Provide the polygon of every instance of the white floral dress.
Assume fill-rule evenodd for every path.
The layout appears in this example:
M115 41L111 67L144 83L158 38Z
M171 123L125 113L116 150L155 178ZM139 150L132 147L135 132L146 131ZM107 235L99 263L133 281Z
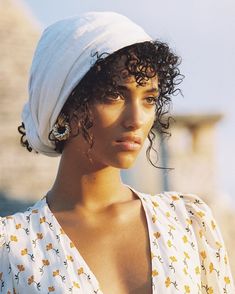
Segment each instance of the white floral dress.
M197 196L190 194L183 194L176 192L165 192L154 196L138 192L130 187L140 199L144 209L147 222L151 252L152 280L152 294L183 293L206 293L210 294L235 293L227 255L220 232L208 206ZM18 293L22 294L29 293L50 293L63 294L67 293L104 294L112 294L102 292L97 279L79 252L61 227L47 204L45 195L25 212L0 218L0 292L5 294Z

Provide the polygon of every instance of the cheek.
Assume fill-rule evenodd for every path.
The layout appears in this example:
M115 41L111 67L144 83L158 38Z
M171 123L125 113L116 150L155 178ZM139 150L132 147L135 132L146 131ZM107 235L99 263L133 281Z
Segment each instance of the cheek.
M94 129L99 129L104 131L105 129L109 130L108 129L117 124L118 120L120 116L120 111L116 109L112 109L111 107L108 108L104 106L100 105L93 110L94 125Z
M103 108L99 109L101 110L96 110L94 113L93 117L94 121L93 127L91 128L91 132L93 133L95 144L98 149L108 149L109 145L111 140L112 141L115 134L114 130L117 125L118 118L116 114L112 112L108 111L108 112Z
M150 116L146 122L145 127L145 132L148 134L152 127L154 123L155 119L155 112L151 115Z

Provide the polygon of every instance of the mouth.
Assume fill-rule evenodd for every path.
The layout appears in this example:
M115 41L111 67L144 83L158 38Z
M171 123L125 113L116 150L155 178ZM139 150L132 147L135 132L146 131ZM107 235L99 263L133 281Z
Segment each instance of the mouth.
M140 137L134 136L125 136L127 137L123 137L115 141L119 143L124 142L126 142L136 144L142 145L141 144L142 141Z
M119 147L121 150L128 151L138 151L141 147L141 138L139 137L129 136L125 136L127 137L123 137L115 141L116 144L115 145Z

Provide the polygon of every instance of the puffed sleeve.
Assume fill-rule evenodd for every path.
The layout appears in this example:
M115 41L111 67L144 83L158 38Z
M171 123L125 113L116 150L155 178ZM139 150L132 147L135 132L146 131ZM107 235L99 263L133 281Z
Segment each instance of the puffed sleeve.
M6 218L4 217L0 217L0 293L8 294L11 293L16 293L14 287L12 278L10 265L9 260L9 254L7 249L7 245L6 224Z
M230 294L235 293L235 290L232 276L229 264L228 257L221 233L209 207L200 197L192 194L184 194L183 197L186 207L197 244L199 260L200 258L201 269L198 269L201 275L201 281L202 293L226 293Z

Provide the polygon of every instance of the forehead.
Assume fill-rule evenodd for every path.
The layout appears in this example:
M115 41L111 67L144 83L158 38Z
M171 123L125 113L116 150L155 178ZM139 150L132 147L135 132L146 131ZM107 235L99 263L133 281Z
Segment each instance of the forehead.
M142 80L140 86L136 81L136 80L135 76L129 73L127 66L131 67L136 69L136 72L141 72L141 66L143 69L143 65L139 65L139 68L138 66L139 60L134 53L130 54L132 58L128 60L128 65L126 64L127 60L127 56L123 55L115 61L113 65L114 81L115 81L117 85L125 85L129 84L131 86L135 86L138 88L152 87L158 88L158 79L157 75L153 75L153 70L150 66L145 68L143 72L146 79ZM146 78L149 77L148 79Z

